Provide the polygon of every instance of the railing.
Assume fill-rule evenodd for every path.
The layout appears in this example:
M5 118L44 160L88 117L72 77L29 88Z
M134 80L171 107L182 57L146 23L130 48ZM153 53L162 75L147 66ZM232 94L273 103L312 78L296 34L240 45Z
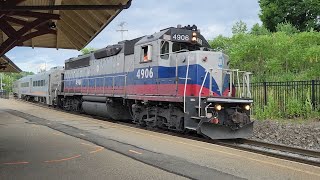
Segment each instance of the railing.
M9 92L5 90L0 90L0 98L9 99Z
M178 75L178 58L175 58L176 68L176 79L177 77L176 83L176 87L178 91L178 86L179 80L185 80L184 85L183 97L184 105L184 113L186 113L186 96L188 80L192 79L190 78L189 77L189 73L190 61L190 57L191 53L188 53L187 60L186 58L187 64L186 74L185 78L179 78ZM169 53L159 54L159 57L163 55L168 55L177 54L183 52L189 52L189 50L185 49L183 49L181 50Z
M241 98L252 98L251 92L250 89L250 75L252 74L251 72L241 71L238 69L226 69L220 68L216 70L221 70L223 74L224 73L228 74L230 78L229 82L229 91L228 96L231 97L232 97L233 91L233 86L241 87L242 88L238 88L238 92L236 96L236 97ZM242 87L240 84L240 78L241 74L239 73L242 73ZM236 80L238 82L235 82L235 78Z
M232 97L233 92L233 88L235 77L233 76L236 76L238 87L240 87L240 80L239 73L242 73L242 94L241 92L241 88L239 88L240 90L240 94L239 98L251 98L250 83L250 75L253 73L242 71L237 70L239 69L224 69L220 68L216 70L221 70L223 75L223 73L224 73L228 74L230 78L229 89L228 97ZM202 91L206 80L209 73L209 96L211 96L213 95L212 86L213 72L213 68L210 68L208 72L207 70L199 91L198 100L198 116L201 117L201 112L202 106L201 108L202 96Z
M273 106L281 113L285 113L293 106L301 106L301 109L305 108L308 106L320 110L320 80L312 80L308 81L297 81L275 82L261 82L251 83L250 88L252 93L252 97L254 100L254 109L265 109L266 106ZM244 86L241 84L237 87L240 89Z

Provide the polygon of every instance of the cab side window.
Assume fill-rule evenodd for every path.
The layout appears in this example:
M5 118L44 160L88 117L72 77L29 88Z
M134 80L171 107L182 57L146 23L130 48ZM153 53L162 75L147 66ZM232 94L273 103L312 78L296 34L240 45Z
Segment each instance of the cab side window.
M143 46L141 52L141 57L142 55L141 59L141 62L147 62L152 61L152 45L146 45L148 46Z
M165 41L162 41L161 44L161 49L160 53L161 55L160 54L161 59L168 59L169 57L169 42Z

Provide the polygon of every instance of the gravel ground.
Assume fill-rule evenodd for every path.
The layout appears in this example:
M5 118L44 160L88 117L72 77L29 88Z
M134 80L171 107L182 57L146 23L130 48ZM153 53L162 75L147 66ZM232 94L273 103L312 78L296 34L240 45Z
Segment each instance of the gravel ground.
M310 149L320 150L320 120L308 121L304 123L282 122L267 120L264 121L255 121L254 128L254 134L251 139L263 141L273 143L282 144L290 146L299 147L303 148Z

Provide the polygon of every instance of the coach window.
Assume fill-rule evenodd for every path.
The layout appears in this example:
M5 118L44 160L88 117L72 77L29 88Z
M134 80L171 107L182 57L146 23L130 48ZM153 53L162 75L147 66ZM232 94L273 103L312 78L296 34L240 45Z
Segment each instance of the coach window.
M144 46L142 47L141 56L141 62L147 62L152 61L152 45L146 45L148 46Z
M161 44L161 52L160 50L161 56L160 54L161 59L168 59L169 57L169 42L165 41L162 41Z

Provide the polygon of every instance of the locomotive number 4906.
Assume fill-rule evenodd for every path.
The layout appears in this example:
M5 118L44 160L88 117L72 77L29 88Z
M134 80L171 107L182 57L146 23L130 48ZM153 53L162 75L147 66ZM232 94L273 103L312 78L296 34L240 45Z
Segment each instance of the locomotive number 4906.
M148 68L144 69L138 69L136 77L139 79L148 78L153 78L153 73L152 68Z
M175 40L182 41L189 41L190 40L189 35L183 34L175 34L171 37Z

